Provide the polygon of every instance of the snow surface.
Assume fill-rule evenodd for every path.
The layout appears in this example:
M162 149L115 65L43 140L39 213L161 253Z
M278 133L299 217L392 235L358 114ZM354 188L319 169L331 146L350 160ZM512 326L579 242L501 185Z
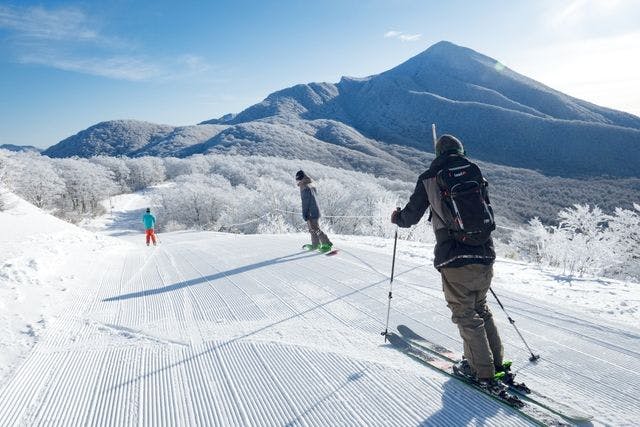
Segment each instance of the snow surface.
M7 211L0 213L2 268L0 275L0 300L3 319L0 400L0 425L257 425L304 426L531 425L519 414L410 359L384 344L380 332L384 328L389 280L391 241L374 238L331 236L341 253L332 257L299 251L307 235L238 235L209 232L182 232L161 234L159 247L146 247L135 221L149 202L140 194L115 198L109 214L87 226L98 231L85 231L61 222L15 198ZM637 396L640 374L640 331L638 327L639 285L605 280L567 280L554 273L502 259L496 263L495 289L528 342L543 358L535 365L527 361L528 352L499 308L490 301L509 355L521 381L595 415L594 425L635 425L640 414ZM438 273L431 267L431 247L400 240L390 326L405 324L442 345L459 351L462 345L444 302ZM41 316L45 321L35 329L34 325Z
M83 230L45 213L11 193L6 193L2 196L8 209L0 214L0 382L15 365L38 341L41 334L66 306L73 303L76 289L93 288L93 272L81 266L90 265L92 261L126 247L130 243Z

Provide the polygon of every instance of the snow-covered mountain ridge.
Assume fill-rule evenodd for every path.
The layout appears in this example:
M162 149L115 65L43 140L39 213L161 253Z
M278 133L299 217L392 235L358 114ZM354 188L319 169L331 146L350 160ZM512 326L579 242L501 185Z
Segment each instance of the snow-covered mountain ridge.
M320 161L314 154L314 147L331 156L332 164L339 165L346 153L359 159L361 171L373 166L370 146L392 146L386 151L394 155L393 144L411 147L421 151L430 151L431 123L436 123L440 133L452 133L461 137L474 157L492 163L535 170L547 174L568 177L635 177L640 166L640 117L605 108L568 96L513 71L493 59L469 49L446 42L440 42L395 68L367 78L344 78L338 83L311 83L298 85L272 93L263 101L235 115L227 115L176 131L173 127L128 121L103 122L44 150L46 155L58 157L100 155L163 155L182 156L210 152L256 153ZM317 128L328 124L345 129L346 140L330 139L331 133L319 132ZM396 159L406 162L407 158L399 154Z

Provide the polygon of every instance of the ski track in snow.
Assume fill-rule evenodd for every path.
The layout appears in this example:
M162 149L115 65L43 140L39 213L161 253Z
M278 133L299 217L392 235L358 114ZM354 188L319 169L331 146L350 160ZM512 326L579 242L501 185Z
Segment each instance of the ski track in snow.
M177 425L298 426L352 425L357 426L473 425L518 426L532 424L513 411L451 379L418 364L383 343L380 333L384 328L391 257L344 243L339 255L331 257L297 250L305 236L246 236L201 232L162 233L159 247L145 247L141 235L120 237L137 244L92 265L93 288L76 292L72 306L52 324L21 365L0 388L0 425L54 425L173 426ZM505 344L505 351L520 379L533 388L595 414L595 425L634 425L640 415L636 390L640 380L640 331L617 326L497 287L497 291L531 347L543 357L536 365L527 362L528 352L498 306L489 300ZM390 327L404 323L427 338L459 352L462 344L442 296L439 274L426 262L400 257L397 262Z

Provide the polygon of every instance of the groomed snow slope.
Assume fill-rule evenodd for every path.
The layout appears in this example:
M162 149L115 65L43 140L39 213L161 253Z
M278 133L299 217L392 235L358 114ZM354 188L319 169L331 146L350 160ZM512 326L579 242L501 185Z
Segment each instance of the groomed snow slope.
M516 412L414 362L383 343L381 335L386 309L390 264L388 242L371 243L376 239L334 238L341 253L332 257L299 251L306 235L237 235L207 232L179 232L160 235L160 246L146 248L140 234L122 234L118 252L92 257L91 263L77 262L77 270L90 285L68 290L68 306L44 331L24 361L0 388L0 425L239 425L319 426L338 425L379 426L454 425L530 425ZM495 289L542 360L536 366L528 362L526 350L498 307L491 303L505 342L506 353L513 361L520 380L543 392L576 405L595 416L594 424L635 425L639 416L637 390L640 381L640 331L634 326L615 325L550 300L544 301L513 290L513 282L525 278L558 283L554 278L526 266L498 262L496 268ZM462 346L442 296L438 274L420 254L429 257L430 248L399 242L403 249L397 260L391 326L405 324L442 345L458 350ZM139 215L138 206L131 204L132 211L126 222ZM107 228L113 234L119 234L113 224Z

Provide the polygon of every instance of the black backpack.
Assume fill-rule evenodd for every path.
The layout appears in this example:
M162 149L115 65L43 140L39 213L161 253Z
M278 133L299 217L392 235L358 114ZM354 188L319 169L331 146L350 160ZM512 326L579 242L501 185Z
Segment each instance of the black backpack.
M442 201L444 218L441 218L448 228L450 233L457 241L470 246L479 246L484 244L489 240L491 233L495 228L493 210L490 204L487 191L488 183L484 178L478 166L470 162L462 164L456 162L457 166L445 167L436 174L436 181L440 189Z

